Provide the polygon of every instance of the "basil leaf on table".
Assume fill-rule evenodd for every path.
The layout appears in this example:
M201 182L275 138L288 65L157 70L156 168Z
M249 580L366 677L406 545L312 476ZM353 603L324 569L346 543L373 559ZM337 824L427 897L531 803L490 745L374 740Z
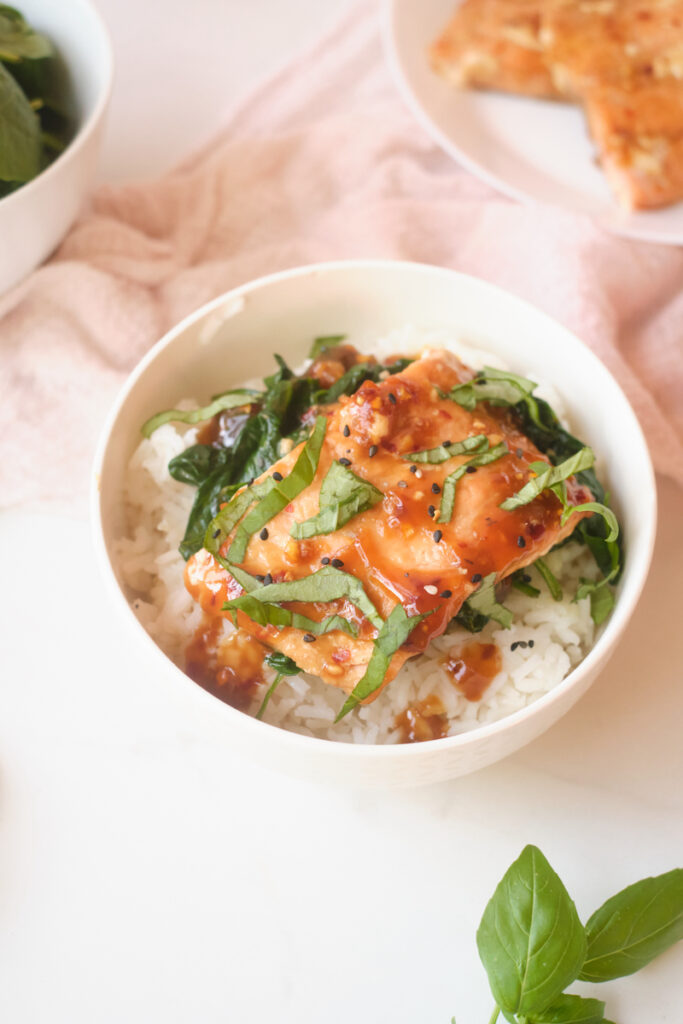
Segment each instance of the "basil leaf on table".
M24 183L35 177L41 169L41 153L40 122L24 92L6 68L0 62L0 181L11 183Z
M605 1005L603 1001L591 998L585 998L571 994L563 994L545 1010L540 1013L531 1014L528 1018L529 1024L604 1024L604 1015Z
M271 485L268 491L238 525L234 538L228 552L228 560L238 563L243 561L251 536L260 530L302 492L311 484L315 475L327 427L327 419L323 416L319 416L312 434L303 447L290 473L279 482L271 478Z
M314 602L326 603L343 598L350 600L368 619L378 630L382 627L383 621L374 605L365 592L361 582L355 577L329 565L308 576L295 580L264 585L251 593L259 600L266 603L299 602L309 603Z
M433 448L415 452L402 456L405 460L417 463L439 464L453 457L467 453L487 450L489 446L488 438L483 434L478 434L454 443L440 445Z
M502 442L490 450L474 456L461 465L444 479L442 486L442 495L439 514L439 524L450 522L453 514L457 482L465 475L470 467L480 467L496 461L509 453L506 443Z
M495 1000L506 1016L518 1014L532 1020L557 1000L566 986L576 979L583 965L586 953L586 937L574 905L563 884L539 849L528 845L505 874L485 910L477 934L477 945Z
M169 422L180 422L188 424L196 424L210 419L219 413L228 409L253 403L258 396L259 392L249 389L236 389L236 390L224 393L205 406L191 410L185 410L171 409L160 412L153 416L144 423L141 429L143 436L148 438L161 426Z
M497 622L506 629L511 627L513 620L513 614L496 600L495 588L496 582L496 573L492 572L483 579L479 587L465 602L473 612Z
M626 888L609 899L587 920L586 931L588 945L586 958L579 976L582 981L603 982L635 973L671 946L683 938L683 869L676 869L659 876L644 879Z
M371 508L383 498L382 492L369 482L359 477L346 467L336 461L331 464L321 486L318 514L302 522L294 524L290 531L291 536L298 539L303 539L334 532L343 526L358 514Z
M340 630L352 636L357 635L357 627L338 615L332 615L318 622L308 617L281 607L277 603L261 601L256 590L249 593L225 602L222 610L234 613L240 610L259 625L271 625L279 628L293 627L319 636L334 630Z
M430 612L409 617L402 605L398 604L394 608L380 629L365 673L352 692L347 698L335 719L336 724L361 702L377 690L382 685L392 657L410 635L416 626L432 612Z

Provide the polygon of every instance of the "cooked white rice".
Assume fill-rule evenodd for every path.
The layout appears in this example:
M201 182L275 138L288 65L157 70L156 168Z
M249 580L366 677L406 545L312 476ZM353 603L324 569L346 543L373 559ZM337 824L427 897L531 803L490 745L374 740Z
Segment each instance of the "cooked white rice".
M402 739L395 718L409 706L433 696L440 698L448 717L450 736L501 718L528 705L557 685L583 658L595 640L589 600L572 601L579 578L595 578L598 570L585 546L569 544L545 557L546 562L563 586L564 599L555 602L533 568L528 570L542 594L536 599L511 589L504 602L514 615L514 624L508 631L491 621L476 638L460 627L434 640L427 653L408 660L398 675L373 703L363 706L334 726L334 720L343 700L342 691L306 674L283 679L269 703L263 720L295 732L333 740L362 743L396 743ZM167 468L169 460L197 441L197 430L166 424L139 445L131 459L126 482L127 535L119 540L116 554L137 617L162 650L182 668L186 646L202 621L202 611L185 589L183 579L184 562L177 549L182 540L195 489L172 479ZM473 639L497 645L502 655L502 669L479 702L468 701L454 685L443 665L444 655ZM470 366L495 365L494 357L458 343L448 332L405 328L393 332L375 345L358 346L379 355L416 352L425 347L452 347ZM537 389L562 416L561 399L545 386ZM269 683L267 677L248 712L256 713ZM226 619L223 628L226 635L234 630ZM511 648L522 640L529 646Z

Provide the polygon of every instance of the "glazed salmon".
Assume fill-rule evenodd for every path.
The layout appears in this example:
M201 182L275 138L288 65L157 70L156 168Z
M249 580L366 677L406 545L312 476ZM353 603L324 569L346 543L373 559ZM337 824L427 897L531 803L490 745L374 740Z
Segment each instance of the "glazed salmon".
M323 439L313 481L249 538L240 567L267 584L307 579L327 565L358 580L383 621L400 604L410 616L428 613L392 657L383 685L390 681L407 658L424 650L432 637L440 635L467 599L491 573L499 580L538 558L571 533L584 512L574 513L561 525L561 502L547 489L527 505L506 512L499 506L537 475L529 464L548 461L519 429L511 409L479 401L471 411L446 396L446 392L474 376L452 353L431 350L400 372L377 382L367 381L352 395L327 408ZM259 625L243 611L237 611L237 624L268 646L288 655L302 668L349 693L366 672L378 629L350 598L331 601L283 602L283 606L318 622L336 613L358 632L355 636L338 629L314 636L302 628ZM291 535L319 513L322 484L333 466L342 466L377 490L375 502L332 531L297 539ZM202 549L186 565L186 586L209 616L226 616L223 604L243 594L242 587L208 550ZM415 453L482 437L501 454L486 465L470 466L457 483L450 517L442 522L441 504L446 478L473 455L456 455L434 464L409 457ZM287 478L305 447L300 443L255 483ZM572 506L591 499L590 491L571 478L566 491ZM237 533L235 528L221 544L220 555L225 559Z

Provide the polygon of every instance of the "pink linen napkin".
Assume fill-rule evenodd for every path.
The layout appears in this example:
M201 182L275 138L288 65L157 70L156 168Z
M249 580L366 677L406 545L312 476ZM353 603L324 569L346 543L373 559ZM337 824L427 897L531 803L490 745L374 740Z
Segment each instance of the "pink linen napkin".
M158 181L98 189L90 207L50 262L0 300L0 384L6 423L0 469L2 505L48 500L79 506L87 489L89 464L105 412L127 373L163 332L185 315L222 292L259 275L313 261L349 257L389 257L441 264L488 279L541 307L584 339L618 378L640 417L658 470L683 483L683 250L611 237L584 218L553 209L522 206L496 193L444 155L407 112L385 67L375 7L364 3L351 9L334 32L247 98L208 146Z

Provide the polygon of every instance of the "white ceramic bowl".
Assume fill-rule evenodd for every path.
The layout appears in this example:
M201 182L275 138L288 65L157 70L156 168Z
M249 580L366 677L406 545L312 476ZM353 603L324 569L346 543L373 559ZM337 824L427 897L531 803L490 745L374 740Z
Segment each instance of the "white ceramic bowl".
M68 71L78 127L76 135L64 151L52 164L34 179L0 201L0 293L12 286L50 255L75 220L95 172L106 110L111 90L113 62L109 39L101 18L87 0L22 0L18 5L29 24L47 35L56 47Z
M169 697L180 700L187 715L198 715L206 732L272 766L322 780L385 785L416 784L459 776L493 763L528 743L560 718L588 688L616 646L636 604L649 567L655 534L656 498L653 470L641 429L621 389L601 362L573 335L533 307L484 282L447 270L416 264L385 261L349 261L305 267L266 277L241 287L207 305L170 331L150 352L129 379L107 423L96 460L92 494L93 532L104 576L136 639L153 648L158 672L168 679ZM294 364L304 358L311 338L332 331L346 333L358 347L408 322L421 327L451 327L459 337L497 354L511 366L555 384L567 403L578 435L594 446L608 468L607 481L624 528L627 557L614 612L589 655L556 689L520 712L466 734L415 745L357 746L304 737L255 720L214 698L184 675L157 647L138 622L125 597L113 555L115 539L123 530L122 494L127 463L140 438L140 425L152 414L190 393L200 399L271 369L273 348ZM131 672L136 661L131 647Z

